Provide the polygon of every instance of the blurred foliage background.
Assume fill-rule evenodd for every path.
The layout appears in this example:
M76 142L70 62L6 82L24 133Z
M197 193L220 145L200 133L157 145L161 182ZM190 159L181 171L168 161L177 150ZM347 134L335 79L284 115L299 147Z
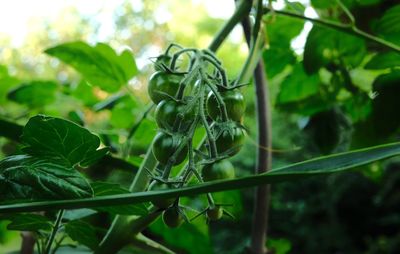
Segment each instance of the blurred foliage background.
M226 19L234 10L234 1L186 1L182 0L140 1L121 1L111 7L100 8L93 15L84 15L79 8L71 5L51 19L39 19L29 22L29 31L21 42L15 44L11 35L0 34L0 117L24 125L28 118L39 113L66 118L83 125L101 137L104 144L112 147L117 156L126 156L126 141L130 127L142 116L150 102L146 91L147 81L152 72L152 59L173 42L189 47L205 48ZM290 163L332 153L399 140L400 78L400 55L361 38L330 29L313 26L309 23L282 16L269 15L264 18L267 43L263 56L265 63L272 107L273 143L272 151L274 168ZM400 160L395 158L384 163L374 163L361 171L273 185L268 246L280 254L289 253L400 253ZM224 220L206 225L201 219L175 230L167 229L159 219L144 233L180 253L240 253L249 241L252 209L252 189L218 194L217 201L235 204L227 209L237 218ZM128 84L115 93L109 93L84 81L76 71L43 53L45 49L61 43L81 40L90 43L105 42L118 51L128 48L134 53L139 72ZM345 0L345 4L354 15L359 28L400 45L400 5L394 0ZM250 174L254 171L256 145L254 92L251 84L243 89L247 102L245 124L249 129L246 147L232 159L239 176ZM335 1L312 0L299 2L281 1L273 2L277 8L347 23L349 20ZM231 78L238 75L247 54L247 47L243 39L241 27L237 27L218 53ZM130 141L131 151L128 158L133 164L139 164L157 129L151 113ZM5 230L7 222L0 222L0 253L19 249L20 235ZM87 172L94 179L109 179L126 186L132 177L130 173L118 171L104 173ZM1 157L18 152L18 145L4 138L0 138ZM202 200L186 200L193 207L199 206Z

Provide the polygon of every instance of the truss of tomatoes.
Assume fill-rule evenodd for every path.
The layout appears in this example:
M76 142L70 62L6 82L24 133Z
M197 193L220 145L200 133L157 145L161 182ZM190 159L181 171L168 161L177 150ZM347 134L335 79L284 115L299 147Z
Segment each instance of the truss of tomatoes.
M165 54L158 57L155 63L156 72L149 78L148 93L152 101L157 105L154 114L159 130L152 143L152 151L161 172L161 176L154 176L148 190L162 190L180 187L187 183L193 174L200 181L212 181L235 178L235 170L228 158L238 153L245 140L245 131L242 125L246 106L243 94L240 92L239 85L228 83L220 61L211 52L192 49L184 49L178 46L178 51L171 56L168 51L174 46L168 48ZM163 220L165 225L172 228L180 226L187 218L183 210L179 205L179 199L172 198L154 201L153 205L163 210ZM224 213L229 215L221 206L213 202L211 195L208 195L209 206L200 213L206 215L207 220L211 221L220 219ZM202 127L206 129L207 139L199 151L193 148L191 141L195 131ZM169 174L172 167L180 164L188 160L188 165L178 180L170 180ZM185 53L189 58L189 63L184 71L182 66L177 67L176 63ZM195 161L193 151L195 150L197 161Z

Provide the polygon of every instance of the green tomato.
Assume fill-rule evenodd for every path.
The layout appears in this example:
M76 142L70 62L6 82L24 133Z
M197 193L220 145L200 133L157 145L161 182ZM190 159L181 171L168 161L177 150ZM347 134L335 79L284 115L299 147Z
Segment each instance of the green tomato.
M237 122L241 122L244 114L246 105L244 98L242 94L237 88L233 90L229 90L220 92L223 101L224 101L228 116L232 120ZM207 110L210 117L215 121L221 118L222 113L222 109L220 110L218 101L216 97L213 92L209 92L207 100Z
M164 199L152 201L151 203L155 206L161 208L167 208L173 204L175 200L175 198L167 198L169 199ZM159 182L154 180L149 186L148 190L154 191L161 190L167 190L171 188L165 183Z
M176 207L171 207L163 212L162 218L165 225L171 228L175 228L180 226L184 221L183 217L182 216L178 211Z
M235 177L235 173L233 165L227 160L221 160L210 164L206 164L202 169L202 177L204 181L209 181L227 179L231 179Z
M156 136L153 143L152 148L153 153L156 159L162 164L167 164L168 160L173 156L177 149L180 145L180 140L167 133L163 132L159 132ZM177 165L181 163L185 160L188 150L187 146L185 145L184 147L175 158L175 163L174 161L173 165Z
M180 127L176 130L181 131L187 131L194 120L196 115L196 111L194 106L189 112L185 112L185 104L171 99L167 99L161 101L157 106L155 112L155 118L157 123L160 128L172 131L175 123L179 118L178 117L179 113L182 117Z
M161 71L156 71L150 78L148 88L148 93L153 102L157 104L162 100L169 98L167 95L174 97L179 89L179 84L182 78L182 76L176 74L168 73Z
M223 209L219 206L214 206L213 208L209 208L206 212L206 215L209 220L214 221L221 219L223 215Z
M216 139L216 145L218 154L219 153L230 152L228 153L232 156L236 154L240 151L241 147L244 143L245 139L245 134L243 129L239 127L234 127L232 131L231 132L227 131L223 131Z

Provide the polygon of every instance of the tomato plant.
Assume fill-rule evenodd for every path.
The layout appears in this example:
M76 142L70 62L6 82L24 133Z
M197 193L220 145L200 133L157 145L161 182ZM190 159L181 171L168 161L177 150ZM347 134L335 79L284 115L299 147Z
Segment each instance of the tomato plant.
M204 14L202 9L189 1L180 1L169 19L160 18L165 6L143 2L141 7L127 3L115 12L116 33L109 45L105 43L89 44L79 40L97 41L97 34L87 34L85 27L94 25L84 19L75 33L82 36L69 42L61 41L63 29L51 30L54 21L46 24L49 30L45 37L26 41L31 44L19 54L13 47L0 47L0 61L10 66L0 66L0 252L10 252L5 243L20 243L21 249L9 249L11 253L120 253L243 253L290 253L398 253L398 160L393 159L384 163L376 161L400 155L399 133L400 122L397 116L400 73L399 21L400 7L395 1L312 1L303 4L287 1L277 8L274 2L238 0L236 10L224 25ZM245 40L225 39L238 23L243 27ZM49 61L28 53L37 48L56 59ZM253 196L239 189L256 188ZM316 13L316 18L305 16L305 12ZM42 49L44 44L55 44L52 48ZM311 22L314 26L308 30L305 21ZM113 49L128 44L133 48ZM171 38L187 46L169 42ZM357 167L357 172L343 172ZM206 49L203 43L212 40ZM9 231L21 231L17 236ZM152 20L150 14L158 15Z

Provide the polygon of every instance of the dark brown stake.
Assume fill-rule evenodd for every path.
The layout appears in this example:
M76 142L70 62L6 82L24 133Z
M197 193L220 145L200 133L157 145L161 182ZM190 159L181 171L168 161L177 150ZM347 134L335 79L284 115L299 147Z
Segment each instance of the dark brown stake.
M258 139L257 160L255 169L255 173L258 174L263 173L271 169L271 160L272 156L271 151L271 127L269 103L269 94L266 77L265 77L263 60L261 59L258 63L254 72L255 91L256 99L256 106L258 130ZM268 221L268 214L270 197L270 184L256 188L255 195L254 211L252 229L250 252L257 254L263 254L267 252L265 245L267 237ZM241 22L242 24L247 43L250 48L251 34L251 27L249 17Z
M36 241L36 240L32 232L28 232L22 231L24 232L21 232L22 241L20 254L33 254L34 252L34 248Z

